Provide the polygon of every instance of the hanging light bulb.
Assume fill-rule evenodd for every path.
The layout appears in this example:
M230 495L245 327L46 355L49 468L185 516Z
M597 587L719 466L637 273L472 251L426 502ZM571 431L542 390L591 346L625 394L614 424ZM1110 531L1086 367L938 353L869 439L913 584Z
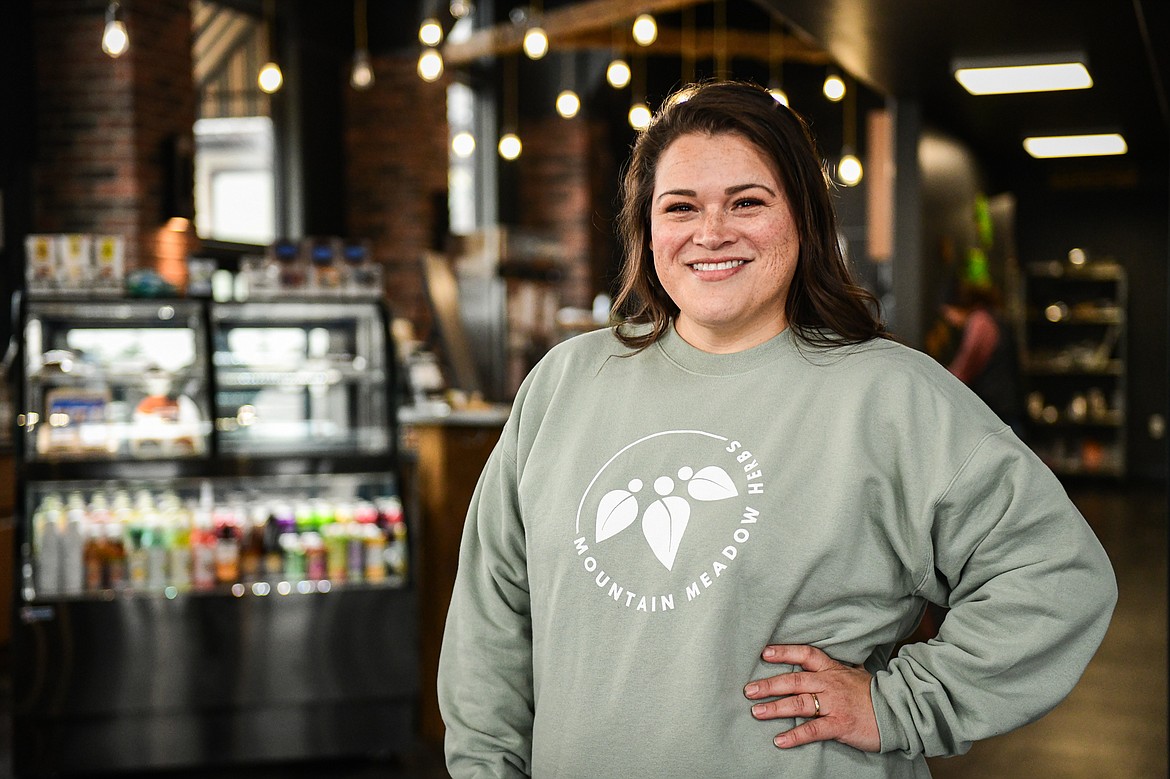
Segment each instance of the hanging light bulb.
M641 14L634 20L632 28L632 35L636 43L642 46L649 46L654 43L657 37L658 31L655 19L650 14Z
M610 62L607 68L606 75L607 81L613 88L618 89L623 88L629 84L631 79L631 70L627 62L620 58L616 58Z
M581 102L578 94L569 88L560 92L557 97L555 104L558 114L564 118L569 119L575 117L580 109Z
M826 98L834 102L840 101L846 95L846 87L844 82L839 75L834 72L830 72L825 79L823 86L823 92Z
M267 94L272 94L280 90L283 84L283 74L279 65L276 61L274 53L277 49L274 37L274 23L275 9L274 0L266 0L264 7L264 16L267 35L268 48L271 59L261 67L257 79L260 89Z
M443 36L443 31L441 26L438 21L432 18L428 18L421 23L418 34L419 41L427 46L435 47L442 42Z
M466 17L473 12L473 4L468 0L452 0L449 4L449 11L454 18L459 19Z
M420 55L417 65L417 70L418 74L424 81L433 82L442 76L444 68L444 64L441 54L435 49L427 48Z
M366 24L366 0L355 0L354 10L355 20L355 51L350 79L350 84L354 89L363 90L370 88L374 81L374 75L369 55Z
M520 138L514 133L509 132L503 135L500 139L498 145L498 153L506 160L515 160L522 153L522 144Z
M470 157L474 152L476 147L476 143L473 135L469 132L465 131L461 131L454 136L451 143L453 152L457 157L465 159Z
M645 103L639 102L631 106L628 115L628 120L631 127L639 131L645 130L649 126L651 119L651 112L649 108Z
M351 86L358 90L364 90L369 88L374 83L374 75L368 51L364 49L359 49L355 52L350 81Z
M128 32L122 17L120 6L117 2L111 2L108 6L106 12L106 20L102 40L102 51L112 58L117 58L127 51L129 44Z
M272 94L278 91L281 87L283 83L283 75L281 69L277 63L273 61L268 61L261 69L258 76L258 84L261 90L268 94Z
M838 163L837 169L838 179L841 184L849 187L856 186L861 180L863 176L863 167L858 157L851 153L845 153Z
M541 27L537 26L532 26L526 31L523 40L523 48L527 56L533 60L538 60L545 56L548 50L549 46L547 35Z

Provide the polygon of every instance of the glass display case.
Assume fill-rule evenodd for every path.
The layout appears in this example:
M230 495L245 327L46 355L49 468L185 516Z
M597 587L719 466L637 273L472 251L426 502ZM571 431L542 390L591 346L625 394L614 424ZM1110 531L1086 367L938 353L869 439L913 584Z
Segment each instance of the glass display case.
M205 322L200 304L188 301L166 302L129 301L116 303L40 302L30 304L25 324L24 406L16 422L23 433L24 458L30 462L46 462L203 457L208 451L210 424Z
M350 303L322 303L309 307L292 303L273 302L217 305L211 310L216 384L214 410L220 449L225 453L258 455L288 452L341 452L360 455L388 454L389 445L389 373L383 323L375 307Z
M13 623L14 763L22 776L224 765L262 761L381 754L413 746L418 689L417 610L411 518L404 513L397 450L395 371L388 312L379 301L302 300L223 304L196 300L93 300L36 298L20 306L23 338L15 389L17 481L16 564L18 594Z

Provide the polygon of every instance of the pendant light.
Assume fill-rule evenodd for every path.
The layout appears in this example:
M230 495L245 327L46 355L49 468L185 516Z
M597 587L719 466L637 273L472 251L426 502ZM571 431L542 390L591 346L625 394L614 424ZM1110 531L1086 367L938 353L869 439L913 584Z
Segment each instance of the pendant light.
M522 48L527 56L533 60L539 60L547 54L549 47L547 34L540 24L542 10L540 0L534 0L527 16L529 23L523 38Z
M580 98L575 89L575 55L572 51L561 54L562 72L562 88L555 101L555 107L557 112L562 118L571 119L577 115L581 106Z
M770 19L769 34L769 75L768 90L775 100L785 106L789 106L789 98L782 85L782 78L784 33L783 29L777 31L774 19Z
M645 59L639 56L635 61L634 80L631 95L632 102L628 114L628 122L633 129L640 132L648 127L653 116L645 100Z
M428 18L423 20L419 27L418 38L423 47L416 65L416 70L420 78L429 83L438 80L444 73L444 62L440 52L436 47L443 41L443 28L435 18Z
M626 60L621 57L621 32L615 25L612 35L613 58L607 67L606 74L607 82L615 89L622 89L630 83L631 77L631 69Z
M353 88L359 90L366 90L374 84L374 76L368 48L367 15L366 0L355 0L354 5L355 43L355 52L350 79L350 83Z
M102 51L112 58L118 58L129 49L129 37L119 3L111 2L107 7L105 17L105 23L102 40Z
M503 128L504 132L498 142L497 149L500 156L504 159L510 161L517 159L522 152L523 147L518 132L518 110L517 103L518 81L518 71L516 57L510 56L504 60L505 70L503 85L503 109L504 117Z
M862 163L856 155L856 88L846 90L843 108L843 140L842 155L837 166L837 177L839 182L845 186L851 187L859 184L864 174Z
M269 59L261 68L258 75L258 84L261 90L268 94L272 94L280 90L283 84L283 75L280 67L276 60L275 29L274 17L275 13L273 0L265 0L264 7L264 15L268 41Z

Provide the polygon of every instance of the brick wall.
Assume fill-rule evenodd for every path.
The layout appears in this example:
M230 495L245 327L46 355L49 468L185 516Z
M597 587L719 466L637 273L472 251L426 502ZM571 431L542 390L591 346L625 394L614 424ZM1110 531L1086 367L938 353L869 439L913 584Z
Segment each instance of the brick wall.
M106 4L103 0L33 0L37 83L37 135L33 182L33 231L119 234L127 238L126 267L158 267L171 281L182 282L182 261L191 237L163 233L163 142L169 135L191 136L194 120L194 93L191 85L190 18L187 0L125 0L121 3L131 41L130 50L117 60L107 57L100 48Z
M554 237L562 252L561 260L565 274L559 289L561 305L589 308L594 294L592 272L590 265L593 209L590 175L591 131L588 123L582 116L569 120L554 115L527 121L524 128L524 153L517 160L520 225Z
M433 247L437 226L446 223L445 215L436 212L446 204L448 129L446 114L446 77L434 83L423 82L416 73L416 55L381 55L374 57L375 85L365 92L346 88L346 176L349 235L371 240L375 257L385 264L386 296L395 314L410 319L422 334L426 332L430 318L425 297L420 263L423 252Z

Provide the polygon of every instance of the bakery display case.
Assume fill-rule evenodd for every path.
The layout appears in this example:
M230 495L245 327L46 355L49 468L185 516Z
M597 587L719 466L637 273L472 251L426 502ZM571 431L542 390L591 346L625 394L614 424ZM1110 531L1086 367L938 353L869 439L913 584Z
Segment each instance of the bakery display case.
M379 301L310 299L231 303L194 300L38 299L19 301L22 340L14 380L16 482L16 601L13 620L14 763L20 776L176 768L383 754L414 744L418 690L418 616L413 520L403 509L396 415L396 373L387 311Z

